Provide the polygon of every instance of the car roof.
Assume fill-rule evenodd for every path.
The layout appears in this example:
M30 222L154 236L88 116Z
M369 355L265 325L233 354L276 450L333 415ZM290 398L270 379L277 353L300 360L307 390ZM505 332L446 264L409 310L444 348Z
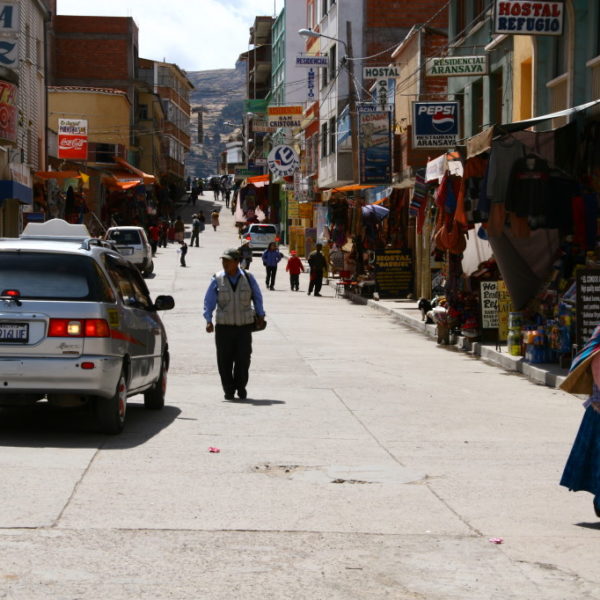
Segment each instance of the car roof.
M41 238L0 238L0 252L9 252L26 251L50 253L63 254L80 254L96 257L103 253L108 253L112 256L122 258L120 254L101 240L93 238L89 238L82 240L72 238L62 239L39 237Z
M143 230L143 227L137 226L114 226L116 227L111 227L106 231L121 230L135 230L140 231L138 230Z

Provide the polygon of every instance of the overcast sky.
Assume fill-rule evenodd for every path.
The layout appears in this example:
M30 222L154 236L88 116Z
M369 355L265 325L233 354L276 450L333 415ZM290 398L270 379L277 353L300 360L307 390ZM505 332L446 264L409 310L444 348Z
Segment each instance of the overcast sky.
M58 0L57 13L67 15L116 16L133 17L139 29L139 55L144 58L173 62L186 71L196 71L234 67L239 54L248 49L249 31L257 15L273 16L274 10L280 11L285 0Z

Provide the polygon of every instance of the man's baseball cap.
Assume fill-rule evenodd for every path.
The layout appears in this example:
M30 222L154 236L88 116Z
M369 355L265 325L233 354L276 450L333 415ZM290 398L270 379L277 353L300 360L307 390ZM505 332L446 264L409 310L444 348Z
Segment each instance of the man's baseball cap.
M237 248L230 248L226 250L221 254L220 258L225 259L237 261L240 261L241 257L239 252Z

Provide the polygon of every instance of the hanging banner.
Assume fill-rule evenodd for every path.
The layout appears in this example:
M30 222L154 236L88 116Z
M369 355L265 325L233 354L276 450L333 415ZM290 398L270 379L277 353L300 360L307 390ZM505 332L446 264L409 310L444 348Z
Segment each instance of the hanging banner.
M456 145L459 131L459 102L413 102L413 148L448 147Z
M314 102L316 99L316 95L315 91L316 87L316 73L314 69L310 68L308 72L307 81L307 102Z
M359 126L360 184L387 184L391 182L391 161L392 157L391 136L391 113L386 111L358 113Z
M576 270L576 343L580 349L590 338L593 332L600 322L600 269L596 268L581 268Z
M563 34L564 16L564 3L560 1L550 1L496 0L494 18L494 33L513 35L550 35L559 36Z
M78 160L87 160L88 142L88 124L87 120L79 119L58 119L58 158Z

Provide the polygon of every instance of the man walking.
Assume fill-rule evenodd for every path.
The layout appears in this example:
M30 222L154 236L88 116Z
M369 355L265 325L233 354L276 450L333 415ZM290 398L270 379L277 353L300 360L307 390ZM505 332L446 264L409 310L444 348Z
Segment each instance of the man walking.
M190 242L190 246L193 247L195 241L195 246L199 248L199 237L200 233L201 225L198 215L194 214L192 217L192 234Z
M321 243L317 243L315 251L311 252L308 258L308 262L310 269L310 279L308 293L310 295L314 288L314 296L321 296L320 292L322 285L324 271L327 269L327 263L325 258L321 251L323 247Z
M249 376L252 348L252 332L256 313L259 329L264 325L264 311L261 291L253 275L240 269L240 254L238 249L232 248L227 250L221 255L223 270L213 276L204 297L204 317L206 321L206 331L210 333L215 332L215 336L218 368L226 400L233 400L236 390L240 400L248 398L246 388ZM213 324L213 313L216 307L216 328Z

